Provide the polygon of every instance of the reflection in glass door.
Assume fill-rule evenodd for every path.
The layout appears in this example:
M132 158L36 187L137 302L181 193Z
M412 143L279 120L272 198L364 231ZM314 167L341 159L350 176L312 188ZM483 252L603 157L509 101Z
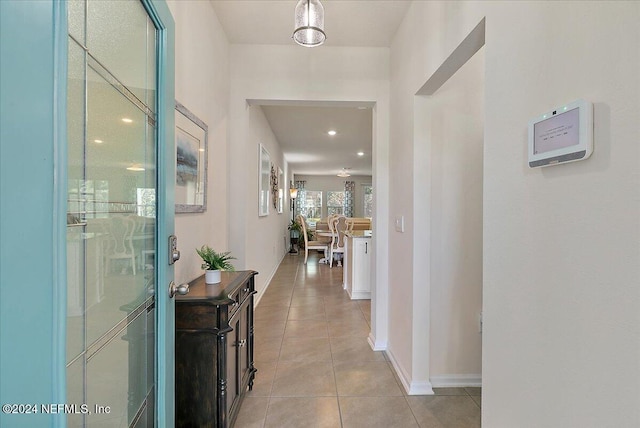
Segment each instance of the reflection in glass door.
M68 313L67 328L67 403L88 404L88 414L68 414L68 426L107 426L112 427L153 426L155 401L154 370L155 351L156 189L156 29L141 2L133 1L73 0L69 2L68 103L68 201L67 224Z

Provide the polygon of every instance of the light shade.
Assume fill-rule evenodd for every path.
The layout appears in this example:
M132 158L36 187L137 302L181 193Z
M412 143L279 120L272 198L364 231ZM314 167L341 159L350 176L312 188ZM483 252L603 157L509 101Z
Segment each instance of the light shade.
M323 44L326 38L324 31L324 9L319 0L299 0L295 10L295 29L292 37L297 44L307 47L314 47Z
M298 189L293 187L291 188L290 189L290 198L292 199L297 199Z

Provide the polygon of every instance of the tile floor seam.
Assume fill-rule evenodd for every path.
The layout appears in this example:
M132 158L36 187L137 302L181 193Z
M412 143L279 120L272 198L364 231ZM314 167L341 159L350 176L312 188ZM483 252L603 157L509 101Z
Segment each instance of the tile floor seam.
M421 426L416 415L412 406L410 405L408 397L410 396L403 394L403 399L404 397L405 402L409 409L415 421L416 425L416 426L420 428Z
M336 372L335 362L333 359L333 350L332 353L332 369L334 377L334 381L336 389L336 398L338 409L338 413L340 421L340 428L344 427L344 425L341 406L340 403L340 396L338 393L338 384ZM331 340L330 343L330 349L332 349L331 344Z
M291 306L291 300L293 296L293 290L288 302L287 309L287 315L285 319L285 330L283 331L283 335L278 352L278 355L275 361L275 365L273 377L269 391L269 394L263 420L262 421L262 427L265 428L267 423L272 400L274 396L273 391L275 384L277 374L280 363L280 355L284 341L284 332L286 329L289 313ZM293 278L294 290L295 288L295 281L298 275L299 265L296 265L296 271ZM264 293L265 295L268 291L268 286ZM278 270L281 268L279 266Z
M365 313L371 307L359 301L354 305L344 298L346 291L339 285L343 276L334 269L332 273L312 265L313 259L309 260L310 267L303 264L298 257L282 260L278 272L276 287L264 292L268 302L272 305L291 287L286 302L282 301L282 308L286 307L283 331L276 332L268 319L261 322L261 326L276 333L267 342L280 339L277 355L265 356L274 369L267 397L261 404L264 408L263 419L259 422L255 417L253 427L285 426L295 427L316 426L328 420L320 413L300 413L304 408L316 412L328 403L329 398L336 401L331 413L332 427L350 428L355 424L360 427L363 421L357 418L379 417L393 425L386 412L392 409L401 416L405 426L428 427L432 418L449 417L448 423L442 426L447 428L476 427L475 422L465 419L451 419L451 414L434 412L450 411L449 397L467 397L454 399L465 412L470 412L469 406L481 410L481 389L464 389L456 394L451 391L435 400L420 401L407 394L400 379L387 355L383 353L384 361L376 361L368 353L361 362L362 347L349 345L349 341L359 341L362 334L360 322L351 315L359 314L370 333L371 320ZM333 388L328 384L330 378L326 378L325 387L321 390L312 389L302 390L288 388L290 380L309 382L308 376L315 372L313 363L293 378L289 378L290 368L300 362L310 361L282 360L282 351L288 349L288 355L297 356L301 350L297 345L285 347L285 337L289 339L309 338L327 339L330 360L323 361L327 376L330 369L333 376ZM372 393L369 384L356 388L347 388L342 396L339 392L339 385L348 386L341 375L355 359L365 365L385 362L401 395L388 395L377 389ZM295 319L289 319L294 304L302 308L293 314ZM460 413L461 418L478 417L468 413ZM318 354L312 346L309 356L316 358ZM444 406L437 404L434 409L429 403L440 403L441 399ZM386 411L386 402L395 403ZM320 325L323 330L320 337L316 337L320 331ZM286 336L288 331L293 332L293 336ZM321 312L324 318L316 318Z

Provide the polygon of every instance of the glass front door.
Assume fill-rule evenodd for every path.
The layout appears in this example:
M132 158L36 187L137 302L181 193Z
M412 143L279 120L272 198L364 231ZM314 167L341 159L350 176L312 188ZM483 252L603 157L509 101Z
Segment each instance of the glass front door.
M88 410L68 415L68 426L107 426L112 427L153 426L156 394L155 377L156 248L157 126L157 31L143 4L137 1L76 0L68 2L68 103L67 116L68 150L67 269L67 403L86 403Z

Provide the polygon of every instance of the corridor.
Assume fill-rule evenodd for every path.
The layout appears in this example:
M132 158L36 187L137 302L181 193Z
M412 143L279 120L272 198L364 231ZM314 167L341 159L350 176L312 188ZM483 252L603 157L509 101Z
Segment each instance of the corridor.
M309 254L308 264L304 266L304 256L285 256L255 312L255 365L258 370L254 387L244 400L235 427L240 428L268 427L273 428L319 427L370 428L411 427L434 428L465 428L480 427L480 388L434 388L436 394L431 396L407 396L384 353L372 351L367 341L370 328L370 300L351 301L342 287L342 268L316 263L321 256Z

